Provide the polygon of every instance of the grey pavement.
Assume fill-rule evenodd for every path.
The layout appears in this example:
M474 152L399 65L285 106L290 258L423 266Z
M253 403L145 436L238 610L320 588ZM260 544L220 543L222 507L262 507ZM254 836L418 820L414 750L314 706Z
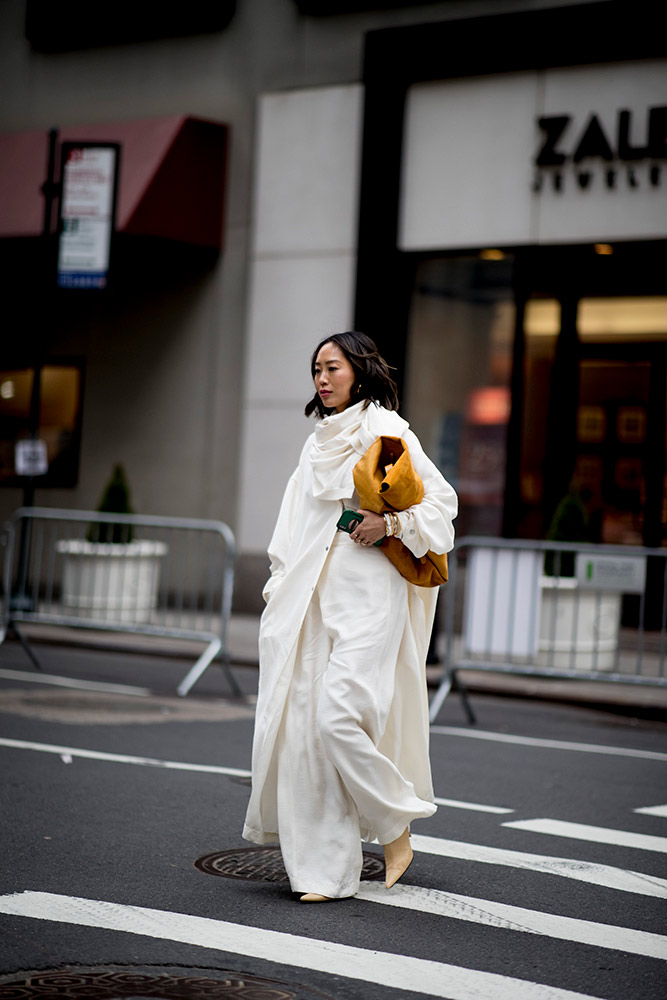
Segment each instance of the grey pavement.
M664 995L664 779L667 724L613 709L481 694L473 698L480 726L464 728L458 698L448 698L430 738L434 785L442 807L415 829L417 856L401 889L388 898L370 893L327 907L301 907L285 885L267 878L217 877L197 865L206 858L250 849L240 836L247 801L257 667L234 668L248 700L229 699L223 672L212 667L186 699L173 696L187 659L42 643L37 648L46 673L99 684L95 692L42 686L16 641L0 645L1 807L4 861L0 865L0 983L22 970L123 969L132 976L175 968L188 977L258 976L286 986L283 994L303 1000L406 1000L420 996L472 996L468 981L480 975L507 977L502 993L476 986L475 997L563 997L565 990L599 1000L661 1000ZM347 967L354 949L362 949L365 963L378 962L402 975L402 987L387 971L367 982L365 971ZM32 896L35 909L22 915L1 908L13 894ZM112 683L149 687L151 697L127 697L101 689ZM434 963L439 989L412 991ZM316 960L322 949L338 963L325 972ZM280 934L281 952L269 954L264 945ZM114 926L99 918L100 910L116 914ZM150 908L150 920L139 917L135 907ZM201 919L213 922L202 938Z

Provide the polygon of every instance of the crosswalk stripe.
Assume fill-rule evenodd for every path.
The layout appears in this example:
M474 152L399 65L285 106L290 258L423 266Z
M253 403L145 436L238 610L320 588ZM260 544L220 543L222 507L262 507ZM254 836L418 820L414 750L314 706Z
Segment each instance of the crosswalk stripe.
M667 880L657 877L602 864L587 862L575 859L539 855L413 834L410 841L413 850L446 857L523 869L564 877L604 887L658 898L667 899Z
M501 849L414 834L410 841L414 850L437 855L484 863L527 869L569 878L624 891L661 898L667 898L667 880L605 865ZM36 743L0 737L0 746L96 760L242 777L250 777L251 771L214 765L194 764L87 750L60 745ZM501 807L485 807L495 811Z
M492 927L508 929L660 959L667 960L667 937L648 932L541 912L493 901L449 893L439 890L401 884L395 886L388 892L385 887L375 882L363 882L356 897L372 902L415 910Z
M436 725L430 727L431 734L452 736L518 745L522 745L550 749L574 751L635 758L667 762L667 753L662 752L567 741L533 737L526 737L505 733Z
M630 831L618 830L571 822L541 818L539 819L504 822L503 826L537 833L593 842L663 853L667 853L667 838L658 836L641 834Z
M408 956L370 950L256 927L174 912L40 892L27 891L0 897L0 913L125 932L182 943L344 977L448 1000L552 1000L598 1000L589 996L552 986Z
M636 808L633 812L641 814L667 818L667 805L661 805L657 806Z

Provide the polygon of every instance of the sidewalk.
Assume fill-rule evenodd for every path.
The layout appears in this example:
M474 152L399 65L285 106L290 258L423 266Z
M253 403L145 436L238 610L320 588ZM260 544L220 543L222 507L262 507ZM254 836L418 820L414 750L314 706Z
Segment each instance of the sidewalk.
M640 711L665 712L667 718L667 687L598 681L560 680L479 670L460 671L461 678L470 693L488 694L598 705L619 706ZM170 639L126 633L116 633L48 625L24 624L21 630L30 642L93 648L183 659L192 657L195 644L188 640ZM228 638L232 665L257 669L259 616L235 614L230 620ZM437 688L442 672L441 665L427 666L427 678L430 689Z

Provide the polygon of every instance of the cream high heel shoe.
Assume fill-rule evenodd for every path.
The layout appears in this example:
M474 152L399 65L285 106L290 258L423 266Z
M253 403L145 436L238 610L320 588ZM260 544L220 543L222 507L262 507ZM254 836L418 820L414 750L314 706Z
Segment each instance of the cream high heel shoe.
M305 903L318 902L331 901L332 898L320 894L314 893L306 893L300 897L300 902Z
M395 884L405 872L413 860L413 854L409 840L410 836L408 827L394 842L384 845L385 867L386 871L385 884L388 889Z

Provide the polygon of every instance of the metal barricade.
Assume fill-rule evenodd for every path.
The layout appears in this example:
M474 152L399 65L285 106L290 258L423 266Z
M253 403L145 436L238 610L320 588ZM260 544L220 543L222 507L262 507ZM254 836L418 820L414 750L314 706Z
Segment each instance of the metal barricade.
M10 587L7 582L10 578L9 568L9 554L10 540L12 536L12 531L8 525L0 525L0 645L4 639L6 632L6 623L8 615L10 596Z
M184 697L214 660L220 661L235 696L242 692L231 670L227 640L234 584L235 542L231 529L221 521L105 513L35 507L18 509L3 529L4 553L1 642L9 631L17 636L36 668L41 666L20 628L26 622L204 642L206 647L176 689Z
M430 703L430 719L434 722L450 689L461 692L469 721L475 721L459 670L491 671L548 678L667 686L667 549L491 538L467 536L461 539L449 559L449 582L441 593L444 598L443 673L437 690Z

